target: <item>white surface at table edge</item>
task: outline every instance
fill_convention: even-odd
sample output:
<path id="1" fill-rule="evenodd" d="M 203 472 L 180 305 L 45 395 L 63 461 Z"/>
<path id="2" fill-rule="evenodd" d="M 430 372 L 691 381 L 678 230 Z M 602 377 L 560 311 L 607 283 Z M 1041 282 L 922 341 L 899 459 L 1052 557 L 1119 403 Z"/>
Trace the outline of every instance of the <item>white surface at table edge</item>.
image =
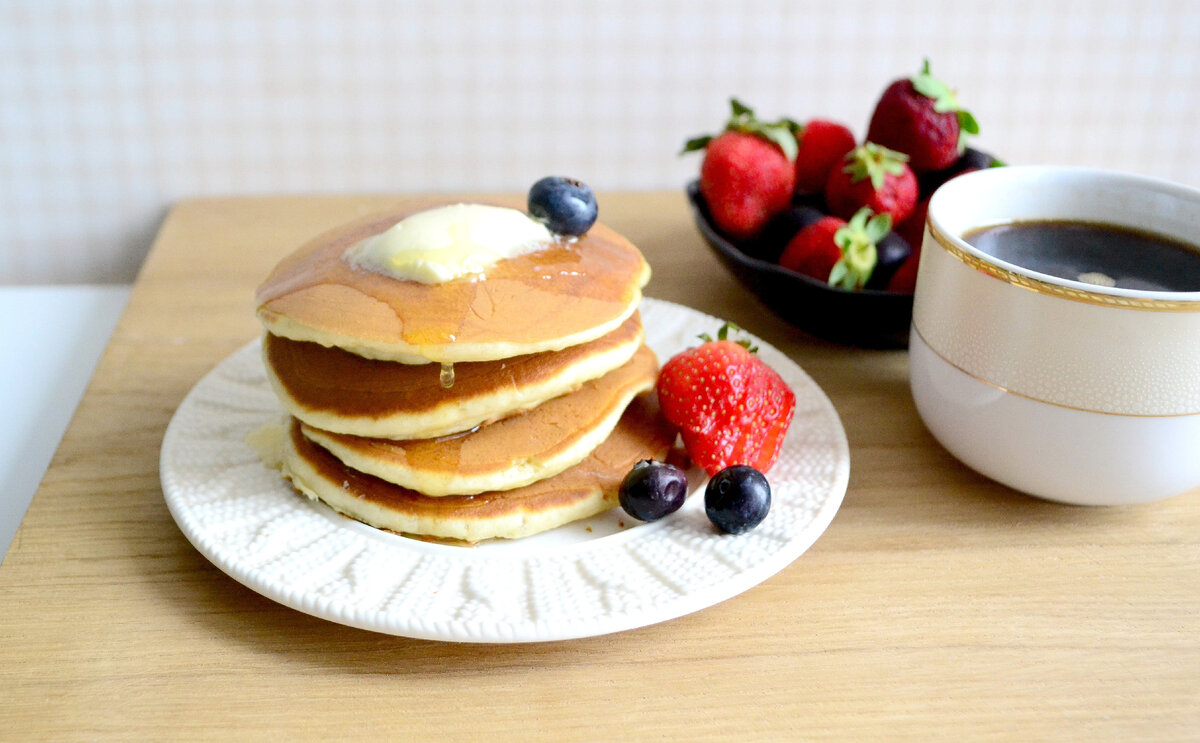
<path id="1" fill-rule="evenodd" d="M 0 358 L 0 410 L 7 424 L 0 429 L 0 555 L 6 554 L 21 521 L 47 469 L 129 297 L 132 287 L 125 285 L 52 285 L 48 286 L 0 286 L 0 338 L 6 350 Z"/>

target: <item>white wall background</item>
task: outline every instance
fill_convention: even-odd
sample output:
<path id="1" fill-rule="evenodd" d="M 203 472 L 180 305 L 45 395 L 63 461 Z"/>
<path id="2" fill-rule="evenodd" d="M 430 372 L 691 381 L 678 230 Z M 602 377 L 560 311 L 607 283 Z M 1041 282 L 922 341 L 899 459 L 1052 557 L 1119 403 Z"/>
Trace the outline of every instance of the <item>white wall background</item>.
<path id="1" fill-rule="evenodd" d="M 170 202 L 193 195 L 366 191 L 521 190 L 547 172 L 576 175 L 601 190 L 679 188 L 698 168 L 698 159 L 675 156 L 687 136 L 719 128 L 734 94 L 771 116 L 843 118 L 861 135 L 875 101 L 887 81 L 915 70 L 926 55 L 982 123 L 979 145 L 1011 162 L 1081 164 L 1139 172 L 1200 186 L 1200 3 L 1193 0 L 1002 0 L 841 0 L 837 2 L 677 0 L 329 0 L 3 0 L 0 4 L 0 283 L 130 282 Z"/>

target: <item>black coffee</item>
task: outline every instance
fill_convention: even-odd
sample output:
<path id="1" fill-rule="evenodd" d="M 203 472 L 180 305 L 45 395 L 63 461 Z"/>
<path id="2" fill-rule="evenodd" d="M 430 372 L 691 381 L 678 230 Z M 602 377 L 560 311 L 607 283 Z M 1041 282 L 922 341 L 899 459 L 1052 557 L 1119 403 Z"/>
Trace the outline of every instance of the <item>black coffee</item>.
<path id="1" fill-rule="evenodd" d="M 979 228 L 965 233 L 964 240 L 981 251 L 1006 262 L 1055 277 L 1103 286 L 1156 291 L 1200 291 L 1200 248 L 1181 241 L 1142 231 L 1104 223 L 1073 221 L 1029 221 Z"/>

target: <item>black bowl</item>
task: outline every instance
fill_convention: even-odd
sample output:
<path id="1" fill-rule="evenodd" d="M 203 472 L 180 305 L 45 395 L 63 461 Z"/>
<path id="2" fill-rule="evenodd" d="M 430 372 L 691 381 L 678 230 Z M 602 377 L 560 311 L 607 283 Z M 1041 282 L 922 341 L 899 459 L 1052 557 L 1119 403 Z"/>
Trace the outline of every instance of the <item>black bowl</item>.
<path id="1" fill-rule="evenodd" d="M 692 181 L 687 190 L 695 221 L 701 233 L 725 267 L 748 289 L 782 319 L 809 334 L 835 343 L 872 348 L 907 348 L 912 314 L 913 295 L 875 290 L 852 291 L 836 288 L 807 276 L 746 254 L 713 226 L 697 181 Z"/>

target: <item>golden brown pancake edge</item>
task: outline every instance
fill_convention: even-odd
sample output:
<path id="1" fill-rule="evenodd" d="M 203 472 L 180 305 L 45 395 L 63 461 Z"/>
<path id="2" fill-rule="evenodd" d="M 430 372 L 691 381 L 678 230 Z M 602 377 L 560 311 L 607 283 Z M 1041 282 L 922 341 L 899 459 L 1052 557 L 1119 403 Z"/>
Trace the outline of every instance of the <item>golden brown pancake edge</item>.
<path id="1" fill-rule="evenodd" d="M 486 539 L 524 537 L 602 512 L 615 505 L 619 484 L 632 465 L 643 458 L 665 459 L 675 439 L 675 431 L 660 415 L 653 394 L 642 394 L 631 403 L 611 435 L 583 461 L 560 474 L 514 490 L 432 498 L 354 470 L 303 436 L 295 418 L 289 423 L 282 466 L 284 474 L 301 493 L 361 522 L 397 533 L 474 542 Z"/>
<path id="2" fill-rule="evenodd" d="M 608 437 L 633 398 L 654 388 L 658 366 L 654 352 L 643 345 L 629 362 L 572 392 L 550 400 L 526 412 L 457 435 L 432 439 L 399 441 L 332 433 L 301 424 L 305 437 L 328 450 L 349 467 L 430 496 L 460 495 L 521 487 L 556 474 L 579 462 Z"/>

